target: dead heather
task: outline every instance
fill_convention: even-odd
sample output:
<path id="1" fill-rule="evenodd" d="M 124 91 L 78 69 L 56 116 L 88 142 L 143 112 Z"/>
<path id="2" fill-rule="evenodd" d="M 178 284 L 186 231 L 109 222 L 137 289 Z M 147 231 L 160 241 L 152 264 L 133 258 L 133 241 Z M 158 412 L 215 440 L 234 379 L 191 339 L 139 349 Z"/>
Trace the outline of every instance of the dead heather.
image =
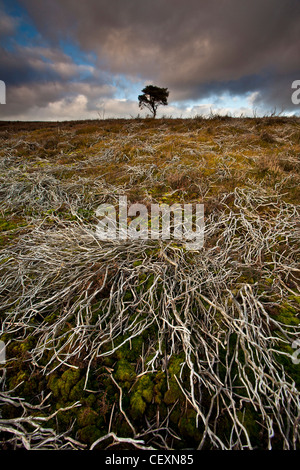
<path id="1" fill-rule="evenodd" d="M 56 123 L 0 122 L 0 298 L 1 340 L 6 344 L 6 363 L 1 365 L 0 412 L 0 440 L 2 449 L 105 449 L 112 446 L 116 449 L 299 449 L 299 366 L 297 352 L 299 337 L 299 222 L 300 118 L 269 117 L 246 119 L 215 116 L 209 119 L 145 119 L 62 122 Z M 130 203 L 203 203 L 205 210 L 205 242 L 202 250 L 189 252 L 179 240 L 101 241 L 95 237 L 96 209 L 102 203 L 117 204 L 119 195 L 126 195 Z"/>

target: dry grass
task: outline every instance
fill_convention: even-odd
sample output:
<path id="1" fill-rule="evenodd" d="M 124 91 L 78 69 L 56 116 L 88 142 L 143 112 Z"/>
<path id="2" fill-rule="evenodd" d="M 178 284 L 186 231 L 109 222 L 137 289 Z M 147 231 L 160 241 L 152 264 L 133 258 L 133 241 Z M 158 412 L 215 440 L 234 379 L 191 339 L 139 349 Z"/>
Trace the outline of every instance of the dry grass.
<path id="1" fill-rule="evenodd" d="M 55 123 L 0 123 L 0 229 L 0 300 L 1 338 L 7 345 L 7 363 L 2 369 L 0 401 L 0 441 L 3 448 L 117 448 L 181 449 L 188 446 L 197 449 L 299 449 L 299 366 L 292 361 L 293 342 L 299 338 L 299 239 L 297 229 L 299 222 L 299 118 L 238 119 L 214 117 L 186 120 L 148 119 Z M 205 248 L 196 252 L 187 251 L 182 242 L 153 240 L 99 242 L 94 235 L 96 207 L 105 202 L 117 204 L 119 195 L 127 195 L 129 202 L 155 203 L 196 202 L 205 204 Z"/>

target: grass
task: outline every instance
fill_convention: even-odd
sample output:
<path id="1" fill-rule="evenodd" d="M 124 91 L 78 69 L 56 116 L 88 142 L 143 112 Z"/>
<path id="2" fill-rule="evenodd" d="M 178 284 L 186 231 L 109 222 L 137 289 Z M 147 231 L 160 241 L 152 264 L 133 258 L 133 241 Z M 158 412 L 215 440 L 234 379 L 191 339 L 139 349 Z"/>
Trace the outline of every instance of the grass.
<path id="1" fill-rule="evenodd" d="M 113 439 L 114 448 L 197 449 L 299 449 L 299 364 L 292 361 L 293 345 L 299 334 L 299 240 L 297 235 L 300 167 L 299 118 L 268 117 L 251 119 L 212 116 L 207 119 L 148 119 L 81 121 L 56 123 L 0 122 L 0 300 L 1 340 L 6 343 L 7 363 L 2 368 L 0 403 L 0 445 L 3 449 L 24 448 L 76 449 L 107 448 Z M 102 203 L 118 204 L 118 195 L 126 195 L 130 203 L 143 203 L 149 208 L 152 203 L 204 203 L 206 228 L 204 248 L 196 252 L 187 251 L 182 241 L 140 240 L 115 243 L 97 241 L 92 233 L 97 222 L 96 209 Z"/>

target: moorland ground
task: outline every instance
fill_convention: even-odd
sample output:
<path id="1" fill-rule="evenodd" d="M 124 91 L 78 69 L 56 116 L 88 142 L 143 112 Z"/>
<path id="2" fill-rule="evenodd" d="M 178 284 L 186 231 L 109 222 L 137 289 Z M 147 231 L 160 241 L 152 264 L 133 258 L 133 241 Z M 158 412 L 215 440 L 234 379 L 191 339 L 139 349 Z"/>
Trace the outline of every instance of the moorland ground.
<path id="1" fill-rule="evenodd" d="M 105 449 L 110 445 L 117 449 L 139 448 L 150 449 L 299 449 L 299 366 L 297 352 L 299 333 L 299 239 L 300 119 L 295 117 L 233 118 L 216 116 L 208 119 L 137 119 L 60 122 L 0 122 L 0 299 L 1 339 L 6 347 L 6 362 L 1 365 L 0 408 L 0 440 L 2 449 Z M 205 213 L 204 247 L 197 251 L 189 251 L 180 240 L 121 240 L 101 241 L 95 237 L 96 210 L 101 203 L 117 204 L 119 195 L 126 195 L 131 204 L 138 202 L 150 207 L 151 203 L 203 203 Z"/>

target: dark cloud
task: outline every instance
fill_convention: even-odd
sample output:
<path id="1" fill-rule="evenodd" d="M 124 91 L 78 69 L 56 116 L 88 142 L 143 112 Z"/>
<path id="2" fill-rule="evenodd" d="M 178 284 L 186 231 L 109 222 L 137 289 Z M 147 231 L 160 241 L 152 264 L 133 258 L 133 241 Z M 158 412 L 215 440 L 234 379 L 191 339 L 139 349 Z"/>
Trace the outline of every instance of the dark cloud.
<path id="1" fill-rule="evenodd" d="M 2 58 L 0 65 L 8 70 L 9 79 L 17 81 L 22 75 L 22 80 L 29 81 L 38 74 L 46 80 L 61 81 L 68 80 L 68 73 L 76 77 L 79 72 L 70 59 L 58 51 L 61 39 L 73 42 L 83 51 L 96 53 L 96 69 L 102 73 L 124 75 L 133 80 L 141 80 L 168 87 L 170 91 L 170 101 L 197 100 L 217 94 L 227 93 L 237 95 L 256 92 L 254 105 L 295 111 L 295 107 L 291 102 L 291 82 L 300 78 L 300 65 L 299 61 L 300 41 L 299 29 L 300 19 L 300 0 L 253 0 L 249 1 L 233 0 L 153 0 L 149 1 L 133 0 L 90 0 L 81 3 L 74 0 L 44 0 L 40 2 L 33 0 L 21 0 L 21 4 L 25 8 L 41 36 L 58 57 L 51 57 L 52 63 L 61 63 L 60 67 L 51 67 L 40 58 L 41 52 L 36 50 L 26 53 L 27 64 L 26 73 L 22 74 L 22 63 L 17 63 L 10 57 Z"/>
<path id="2" fill-rule="evenodd" d="M 6 84 L 7 99 L 5 107 L 0 107 L 5 119 L 19 117 L 26 119 L 26 112 L 30 114 L 30 110 L 48 109 L 53 103 L 65 101 L 67 105 L 71 101 L 83 95 L 87 100 L 86 109 L 97 110 L 97 103 L 104 98 L 111 98 L 117 90 L 109 83 L 112 78 L 92 65 L 74 63 L 73 59 L 56 46 L 48 47 L 36 45 L 32 46 L 24 46 L 12 40 L 9 48 L 0 46 L 0 64 L 1 78 Z M 80 104 L 80 100 L 76 102 Z"/>
<path id="3" fill-rule="evenodd" d="M 299 32 L 300 16 L 300 0 L 254 0 L 247 2 L 236 0 L 212 0 L 208 1 L 190 0 L 153 0 L 147 3 L 136 0 L 90 0 L 85 2 L 46 0 L 38 3 L 34 0 L 23 0 L 39 30 L 55 43 L 62 36 L 75 38 L 83 49 L 96 51 L 100 65 L 107 68 L 113 73 L 121 73 L 158 82 L 170 88 L 174 99 L 198 99 L 215 92 L 226 91 L 235 94 L 261 90 L 260 99 L 291 108 L 290 91 L 290 80 L 299 78 L 300 72 L 299 60 L 300 40 Z"/>

